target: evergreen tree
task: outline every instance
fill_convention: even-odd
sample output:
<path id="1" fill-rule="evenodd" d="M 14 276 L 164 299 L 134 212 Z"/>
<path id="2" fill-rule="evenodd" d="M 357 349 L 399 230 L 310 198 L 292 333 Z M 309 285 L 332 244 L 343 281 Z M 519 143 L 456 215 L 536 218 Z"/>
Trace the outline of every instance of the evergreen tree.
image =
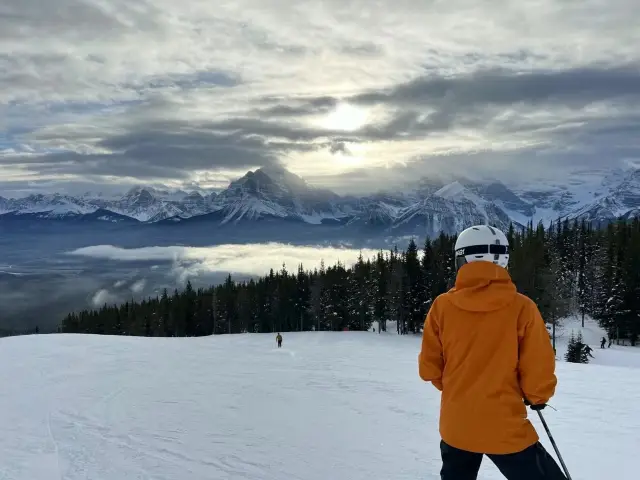
<path id="1" fill-rule="evenodd" d="M 452 286 L 455 276 L 453 256 L 456 237 L 442 234 L 435 238 L 425 240 L 421 259 L 413 239 L 404 251 L 379 252 L 372 260 L 359 257 L 354 265 L 337 264 L 327 268 L 322 261 L 319 269 L 306 272 L 301 264 L 294 275 L 283 265 L 279 271 L 270 270 L 266 276 L 239 283 L 229 275 L 222 284 L 196 291 L 189 281 L 183 290 L 169 293 L 166 289 L 157 297 L 71 313 L 63 318 L 58 330 L 65 333 L 154 336 L 196 336 L 227 333 L 320 330 L 367 330 L 374 324 L 377 331 L 385 331 L 388 320 L 397 321 L 397 331 L 402 334 L 420 331 L 427 311 L 435 298 Z M 593 228 L 587 222 L 564 221 L 554 223 L 547 228 L 530 222 L 524 229 L 509 228 L 510 258 L 509 272 L 519 291 L 533 299 L 552 331 L 564 317 L 574 314 L 586 319 L 591 314 L 612 338 L 635 345 L 640 335 L 640 220 L 614 222 L 603 228 Z"/>
<path id="2" fill-rule="evenodd" d="M 403 290 L 406 291 L 406 302 L 405 306 L 408 316 L 407 331 L 413 333 L 418 333 L 425 319 L 427 310 L 425 309 L 424 278 L 418 254 L 418 249 L 414 239 L 411 239 L 404 257 L 404 264 L 406 275 L 402 278 L 405 282 Z"/>
<path id="3" fill-rule="evenodd" d="M 376 289 L 374 296 L 374 317 L 378 324 L 378 332 L 386 331 L 386 322 L 389 312 L 389 306 L 387 302 L 388 298 L 388 280 L 390 267 L 382 252 L 379 252 L 376 259 L 375 269 Z"/>
<path id="4" fill-rule="evenodd" d="M 568 345 L 567 351 L 565 355 L 565 361 L 573 363 L 581 363 L 581 352 L 582 348 L 573 332 L 572 332 L 569 340 Z"/>
<path id="5" fill-rule="evenodd" d="M 567 351 L 565 355 L 565 361 L 573 363 L 588 363 L 589 361 L 588 355 L 586 350 L 586 346 L 583 341 L 583 337 L 580 331 L 576 336 L 572 331 L 568 345 Z"/>

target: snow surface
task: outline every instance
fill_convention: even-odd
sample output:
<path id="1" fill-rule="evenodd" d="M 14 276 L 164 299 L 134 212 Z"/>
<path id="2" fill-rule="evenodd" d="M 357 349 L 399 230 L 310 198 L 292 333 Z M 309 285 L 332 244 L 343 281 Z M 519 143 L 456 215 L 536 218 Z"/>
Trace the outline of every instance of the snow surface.
<path id="1" fill-rule="evenodd" d="M 591 346 L 595 350 L 591 353 L 594 358 L 589 359 L 591 365 L 602 365 L 637 368 L 640 369 L 640 346 L 634 347 L 613 344 L 610 348 L 601 349 L 600 346 L 602 338 L 607 336 L 605 331 L 599 327 L 596 321 L 587 316 L 585 318 L 585 325 L 583 328 L 581 320 L 578 316 L 573 316 L 559 321 L 560 326 L 556 332 L 556 337 L 557 341 L 556 348 L 557 356 L 558 360 L 563 360 L 566 352 L 569 339 L 572 333 L 577 334 L 582 332 L 583 342 Z"/>
<path id="2" fill-rule="evenodd" d="M 6 480 L 90 479 L 94 480 L 165 479 L 179 480 L 244 479 L 267 480 L 299 479 L 312 480 L 439 479 L 440 460 L 438 446 L 439 392 L 419 379 L 416 369 L 420 337 L 366 332 L 284 333 L 283 349 L 276 349 L 274 334 L 251 334 L 196 338 L 144 338 L 79 335 L 39 335 L 1 339 L 0 378 L 4 389 L 0 398 L 0 477 Z M 640 375 L 630 368 L 595 365 L 575 365 L 558 362 L 559 388 L 551 409 L 544 413 L 575 480 L 636 480 L 638 473 Z M 490 461 L 484 461 L 479 479 L 502 479 Z M 640 365 L 640 357 L 632 349 L 619 347 L 620 358 L 625 355 Z M 552 449 L 536 418 L 532 418 L 546 446 Z"/>

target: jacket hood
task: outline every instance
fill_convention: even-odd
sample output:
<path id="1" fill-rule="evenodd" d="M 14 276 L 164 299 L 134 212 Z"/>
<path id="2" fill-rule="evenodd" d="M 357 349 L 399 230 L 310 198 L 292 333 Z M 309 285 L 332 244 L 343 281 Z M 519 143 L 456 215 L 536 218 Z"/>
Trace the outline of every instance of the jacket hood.
<path id="1" fill-rule="evenodd" d="M 454 287 L 448 293 L 448 297 L 455 306 L 463 310 L 474 312 L 489 312 L 499 310 L 514 302 L 517 296 L 517 290 L 507 270 L 490 262 L 479 261 L 466 264 L 459 269 Z"/>

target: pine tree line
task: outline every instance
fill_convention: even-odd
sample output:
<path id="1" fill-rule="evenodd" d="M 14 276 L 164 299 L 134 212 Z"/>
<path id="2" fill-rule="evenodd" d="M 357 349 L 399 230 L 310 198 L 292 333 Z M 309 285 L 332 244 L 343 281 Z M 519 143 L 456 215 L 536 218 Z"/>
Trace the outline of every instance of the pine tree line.
<path id="1" fill-rule="evenodd" d="M 454 284 L 453 249 L 456 237 L 442 234 L 437 239 L 426 239 L 420 252 L 415 242 L 411 241 L 406 251 L 379 252 L 374 258 L 364 259 L 361 255 L 355 264 L 348 267 L 341 263 L 328 267 L 323 262 L 318 270 L 306 271 L 301 264 L 294 273 L 283 267 L 255 280 L 237 282 L 229 275 L 224 283 L 210 288 L 194 290 L 190 282 L 183 291 L 165 292 L 159 297 L 68 314 L 59 327 L 60 332 L 148 336 L 197 336 L 227 333 L 326 330 L 368 330 L 372 325 L 385 332 L 389 320 L 397 321 L 397 333 L 419 333 L 432 300 Z M 547 228 L 530 224 L 522 231 L 511 228 L 508 233 L 511 255 L 509 271 L 519 291 L 534 299 L 547 323 L 553 324 L 570 313 L 596 318 L 612 338 L 628 339 L 635 345 L 640 333 L 640 223 L 637 219 L 631 222 L 617 222 L 599 230 L 584 222 L 558 222 Z"/>

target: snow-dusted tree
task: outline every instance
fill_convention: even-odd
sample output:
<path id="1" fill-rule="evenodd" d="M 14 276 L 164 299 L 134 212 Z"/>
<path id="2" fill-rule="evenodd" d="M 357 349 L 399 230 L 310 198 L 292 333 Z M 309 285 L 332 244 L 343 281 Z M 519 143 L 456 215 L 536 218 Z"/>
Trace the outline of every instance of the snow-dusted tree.
<path id="1" fill-rule="evenodd" d="M 375 305 L 374 310 L 374 317 L 378 324 L 378 332 L 386 331 L 386 319 L 388 318 L 389 308 L 387 301 L 387 296 L 389 269 L 388 263 L 381 251 L 377 255 L 375 263 L 374 273 L 376 288 L 374 295 L 374 301 Z"/>
<path id="2" fill-rule="evenodd" d="M 565 355 L 565 361 L 572 363 L 588 363 L 589 361 L 588 356 L 585 349 L 586 346 L 583 342 L 583 337 L 580 331 L 576 336 L 572 331 L 569 341 L 567 351 Z"/>
<path id="3" fill-rule="evenodd" d="M 424 322 L 427 310 L 424 306 L 425 298 L 425 289 L 423 272 L 418 254 L 418 249 L 415 241 L 411 239 L 404 257 L 404 264 L 403 289 L 405 300 L 404 307 L 407 312 L 407 323 L 406 332 L 417 333 Z"/>

